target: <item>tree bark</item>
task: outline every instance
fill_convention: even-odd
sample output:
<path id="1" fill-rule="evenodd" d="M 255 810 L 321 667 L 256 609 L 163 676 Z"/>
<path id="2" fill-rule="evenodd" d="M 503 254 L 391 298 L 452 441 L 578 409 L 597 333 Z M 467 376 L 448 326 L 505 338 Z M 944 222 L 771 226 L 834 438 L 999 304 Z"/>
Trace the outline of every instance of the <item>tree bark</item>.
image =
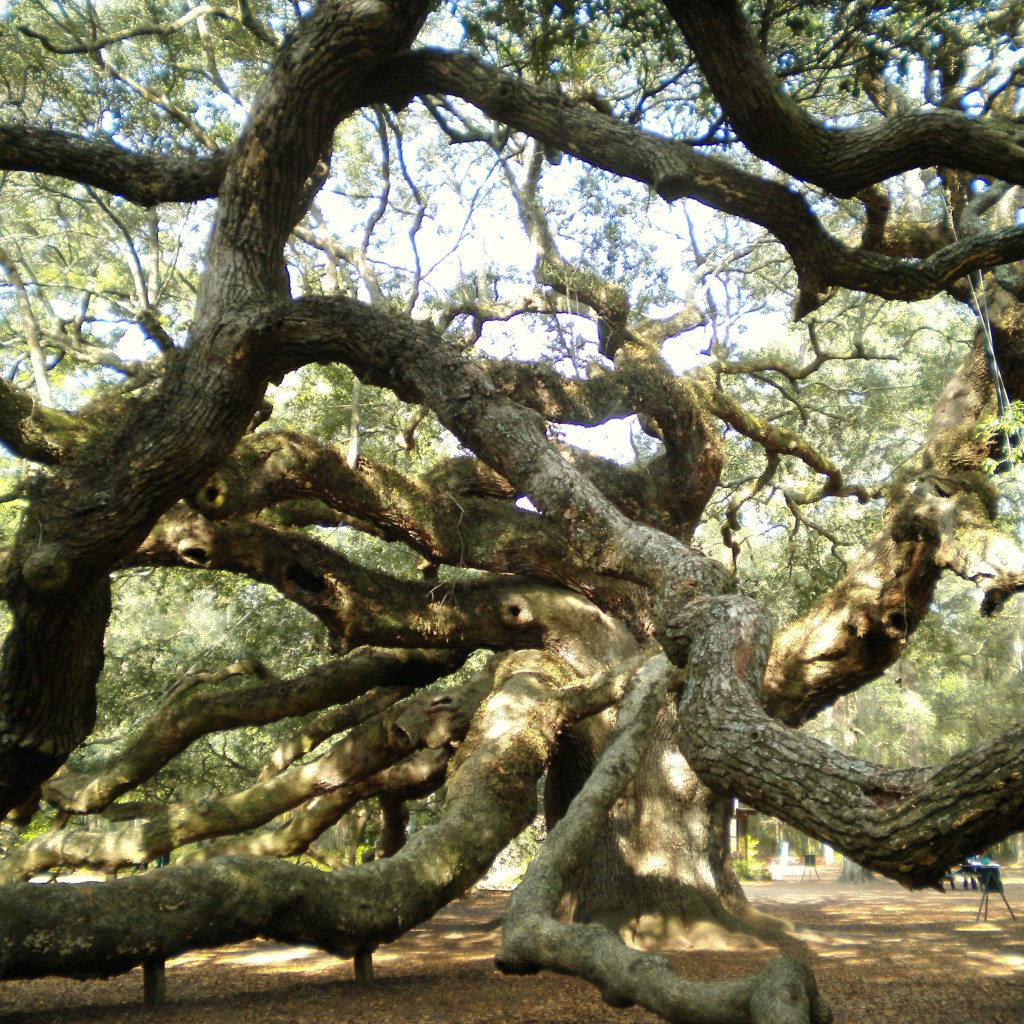
<path id="1" fill-rule="evenodd" d="M 566 727 L 620 699 L 639 666 L 586 680 L 553 656 L 532 654 L 508 657 L 496 692 L 487 700 L 462 746 L 450 781 L 441 822 L 414 834 L 396 855 L 341 872 L 328 873 L 265 857 L 220 857 L 205 863 L 171 867 L 111 882 L 63 886 L 8 885 L 0 887 L 0 978 L 28 978 L 49 975 L 104 976 L 130 969 L 152 956 L 170 957 L 191 949 L 216 946 L 259 936 L 318 947 L 343 957 L 369 952 L 425 920 L 485 873 L 498 852 L 536 816 L 536 782 L 543 772 L 558 734 Z"/>
<path id="2" fill-rule="evenodd" d="M 590 848 L 629 781 L 636 776 L 672 674 L 666 660 L 654 657 L 640 674 L 630 700 L 621 704 L 618 732 L 563 819 L 552 831 L 507 905 L 498 968 L 510 973 L 531 973 L 544 968 L 585 978 L 597 986 L 606 1002 L 617 1007 L 640 1005 L 676 1024 L 830 1024 L 832 1013 L 819 994 L 812 973 L 791 957 L 780 957 L 755 976 L 741 981 L 695 984 L 674 976 L 663 956 L 630 950 L 605 928 L 594 924 L 562 924 L 555 920 L 556 906 L 589 855 Z"/>
<path id="3" fill-rule="evenodd" d="M 90 866 L 112 873 L 127 865 L 144 863 L 184 845 L 257 827 L 318 794 L 328 794 L 338 789 L 349 788 L 423 747 L 433 749 L 456 744 L 464 738 L 472 717 L 490 689 L 493 676 L 484 672 L 459 688 L 426 689 L 356 727 L 315 762 L 295 767 L 229 796 L 176 807 L 136 827 L 123 829 L 115 835 L 72 831 L 49 832 L 10 852 L 0 863 L 0 883 L 22 880 L 55 866 Z"/>
<path id="4" fill-rule="evenodd" d="M 625 786 L 563 896 L 559 914 L 568 921 L 601 923 L 634 949 L 657 950 L 684 948 L 752 948 L 779 936 L 785 924 L 756 913 L 749 905 L 731 867 L 729 844 L 730 799 L 716 794 L 703 785 L 678 751 L 675 700 L 665 701 L 650 730 L 649 745 L 632 780 Z M 614 724 L 615 712 L 609 711 L 572 729 L 561 742 L 552 763 L 545 792 L 545 809 L 549 830 L 563 816 L 600 757 Z"/>
<path id="5" fill-rule="evenodd" d="M 172 691 L 136 733 L 128 737 L 121 748 L 91 773 L 63 773 L 45 784 L 45 800 L 65 811 L 78 814 L 97 813 L 122 794 L 148 779 L 198 737 L 220 730 L 275 721 L 291 715 L 301 715 L 337 703 L 348 703 L 375 687 L 397 683 L 410 687 L 423 686 L 454 670 L 464 658 L 456 653 L 361 649 L 342 659 L 325 664 L 299 677 L 286 680 L 260 679 L 247 685 L 223 688 L 224 679 L 209 680 L 213 687 L 198 679 L 199 687 Z M 408 695 L 408 691 L 395 690 L 392 701 Z"/>
<path id="6" fill-rule="evenodd" d="M 709 602 L 681 701 L 679 721 L 680 747 L 703 781 L 720 794 L 733 794 L 830 845 L 861 864 L 913 888 L 938 886 L 948 867 L 962 857 L 1024 828 L 1024 752 L 1021 727 L 1011 729 L 994 741 L 961 754 L 939 767 L 896 770 L 866 763 L 768 717 L 759 699 L 772 636 L 767 613 L 745 597 L 725 597 Z"/>

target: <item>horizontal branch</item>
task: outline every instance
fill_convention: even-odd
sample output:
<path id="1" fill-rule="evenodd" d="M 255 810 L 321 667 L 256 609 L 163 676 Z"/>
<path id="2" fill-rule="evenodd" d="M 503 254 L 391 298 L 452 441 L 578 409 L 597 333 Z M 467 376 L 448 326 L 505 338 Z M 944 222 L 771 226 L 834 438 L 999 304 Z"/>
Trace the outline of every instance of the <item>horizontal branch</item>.
<path id="1" fill-rule="evenodd" d="M 255 828 L 319 794 L 349 787 L 408 756 L 419 747 L 436 748 L 461 741 L 478 706 L 490 690 L 491 677 L 483 673 L 472 682 L 457 688 L 427 689 L 360 724 L 321 757 L 228 796 L 176 806 L 164 814 L 112 834 L 69 830 L 47 833 L 8 852 L 0 862 L 0 884 L 22 880 L 52 868 L 90 866 L 110 874 L 128 865 L 140 865 L 190 843 Z"/>
<path id="2" fill-rule="evenodd" d="M 261 522 L 245 521 L 211 522 L 193 514 L 178 512 L 167 515 L 126 565 L 188 566 L 239 573 L 272 586 L 325 624 L 337 643 L 348 646 L 367 644 L 392 647 L 502 649 L 541 645 L 547 637 L 559 636 L 567 650 L 582 650 L 586 641 L 578 638 L 590 623 L 603 630 L 611 622 L 596 606 L 575 592 L 528 578 L 494 574 L 466 581 L 412 580 L 400 578 L 362 566 L 316 538 Z"/>
<path id="3" fill-rule="evenodd" d="M 546 767 L 558 736 L 571 724 L 621 698 L 638 666 L 582 681 L 549 658 L 514 662 L 494 695 L 484 705 L 458 754 L 440 823 L 417 831 L 395 856 L 340 872 L 323 872 L 270 858 L 222 857 L 207 863 L 170 867 L 118 881 L 67 886 L 0 886 L 0 977 L 11 979 L 49 975 L 104 976 L 128 970 L 152 956 L 165 957 L 260 936 L 294 944 L 313 945 L 342 957 L 370 951 L 427 919 L 485 873 L 500 850 L 534 818 L 537 806 L 536 783 Z"/>
<path id="4" fill-rule="evenodd" d="M 376 687 L 422 687 L 455 670 L 465 658 L 457 652 L 382 650 L 366 648 L 289 679 L 258 679 L 241 685 L 190 687 L 179 696 L 177 688 L 113 754 L 91 772 L 59 775 L 44 785 L 44 799 L 67 813 L 97 813 L 123 793 L 146 781 L 198 737 L 246 725 L 260 725 L 347 702 Z"/>
<path id="5" fill-rule="evenodd" d="M 602 585 L 595 574 L 567 559 L 562 534 L 549 522 L 512 504 L 516 493 L 494 473 L 474 472 L 465 459 L 444 463 L 420 477 L 412 477 L 382 463 L 360 457 L 355 467 L 348 466 L 348 451 L 293 432 L 261 432 L 244 438 L 230 458 L 188 500 L 208 519 L 221 520 L 265 509 L 281 501 L 320 502 L 344 521 L 357 523 L 361 529 L 387 540 L 405 544 L 432 562 L 499 573 L 527 574 L 543 580 L 565 584 L 587 593 L 597 593 Z"/>
<path id="6" fill-rule="evenodd" d="M 865 502 L 870 498 L 869 490 L 862 486 L 846 484 L 840 467 L 800 435 L 781 426 L 777 426 L 754 414 L 718 387 L 706 391 L 710 411 L 741 434 L 760 445 L 770 455 L 786 455 L 800 460 L 814 473 L 822 475 L 825 479 L 815 497 L 851 495 Z"/>
<path id="7" fill-rule="evenodd" d="M 216 197 L 232 154 L 225 150 L 212 156 L 181 157 L 136 153 L 117 143 L 96 138 L 84 138 L 55 130 L 23 125 L 0 125 L 0 170 L 29 172 L 62 178 L 101 189 L 144 207 L 165 203 L 189 203 Z"/>
<path id="8" fill-rule="evenodd" d="M 412 686 L 378 686 L 338 706 L 323 712 L 300 726 L 279 743 L 259 773 L 259 779 L 263 780 L 279 774 L 325 741 L 358 725 L 374 715 L 380 713 L 411 694 Z"/>
<path id="9" fill-rule="evenodd" d="M 355 784 L 343 786 L 333 792 L 317 796 L 288 814 L 287 820 L 255 833 L 227 836 L 181 852 L 174 863 L 193 864 L 224 856 L 292 857 L 304 853 L 313 841 L 359 801 L 383 794 L 389 794 L 401 800 L 422 798 L 437 790 L 445 781 L 447 766 L 454 753 L 451 747 L 445 746 L 436 749 L 426 748 L 417 751 L 398 763 Z"/>
<path id="10" fill-rule="evenodd" d="M 627 125 L 587 104 L 536 86 L 487 65 L 468 55 L 436 50 L 420 50 L 394 60 L 394 89 L 459 96 L 496 120 L 573 155 L 589 164 L 649 185 L 667 202 L 687 197 L 765 228 L 785 246 L 798 273 L 801 297 L 796 310 L 801 317 L 819 306 L 832 288 L 842 287 L 906 301 L 931 297 L 971 271 L 1024 258 L 1024 228 L 1016 227 L 952 243 L 920 260 L 899 259 L 847 246 L 824 231 L 807 199 L 784 184 L 747 172 L 719 157 L 697 152 L 687 143 Z M 957 129 L 1000 137 L 1003 152 L 994 158 L 1001 171 L 1013 166 L 1007 180 L 1021 181 L 1019 130 L 981 122 L 975 130 L 968 119 L 955 114 Z M 911 134 L 925 135 L 945 125 L 921 115 Z M 929 166 L 919 155 L 935 148 L 931 146 L 913 151 L 908 167 Z M 783 132 L 778 145 L 788 147 L 789 137 Z M 880 180 L 898 171 L 885 168 Z"/>

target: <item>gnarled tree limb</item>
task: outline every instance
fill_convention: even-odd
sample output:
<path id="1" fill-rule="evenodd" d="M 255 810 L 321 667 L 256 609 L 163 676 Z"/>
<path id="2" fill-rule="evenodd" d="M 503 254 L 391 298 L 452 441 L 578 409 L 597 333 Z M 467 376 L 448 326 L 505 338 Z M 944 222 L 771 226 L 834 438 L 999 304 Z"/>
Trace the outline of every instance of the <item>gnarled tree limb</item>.
<path id="1" fill-rule="evenodd" d="M 1017 728 L 938 767 L 894 770 L 863 762 L 769 717 L 760 701 L 761 681 L 772 638 L 768 615 L 748 598 L 729 597 L 708 600 L 680 702 L 679 733 L 681 750 L 704 782 L 717 792 L 738 796 L 766 813 L 780 816 L 807 834 L 823 840 L 861 864 L 913 888 L 940 885 L 949 865 L 990 843 L 1024 829 L 1024 730 Z"/>
<path id="2" fill-rule="evenodd" d="M 788 1021 L 827 1024 L 832 1014 L 819 995 L 813 976 L 802 964 L 788 957 L 779 958 L 753 977 L 731 982 L 690 983 L 673 972 L 663 956 L 628 949 L 609 929 L 597 924 L 564 924 L 555 919 L 557 905 L 570 879 L 583 860 L 616 799 L 636 772 L 648 744 L 672 669 L 667 661 L 655 657 L 638 674 L 634 689 L 620 707 L 617 732 L 566 814 L 551 831 L 508 903 L 497 964 L 508 973 L 531 973 L 543 968 L 582 977 L 594 984 L 608 1003 L 617 1007 L 639 1005 L 676 1024 L 728 1024 Z"/>
<path id="3" fill-rule="evenodd" d="M 118 796 L 149 778 L 197 738 L 212 732 L 265 723 L 351 701 L 375 687 L 420 687 L 454 671 L 464 659 L 464 653 L 441 651 L 358 649 L 346 657 L 324 664 L 296 678 L 252 681 L 242 685 L 191 688 L 178 699 L 164 700 L 137 730 L 101 766 L 89 772 L 58 775 L 43 787 L 46 801 L 69 813 L 97 813 Z"/>

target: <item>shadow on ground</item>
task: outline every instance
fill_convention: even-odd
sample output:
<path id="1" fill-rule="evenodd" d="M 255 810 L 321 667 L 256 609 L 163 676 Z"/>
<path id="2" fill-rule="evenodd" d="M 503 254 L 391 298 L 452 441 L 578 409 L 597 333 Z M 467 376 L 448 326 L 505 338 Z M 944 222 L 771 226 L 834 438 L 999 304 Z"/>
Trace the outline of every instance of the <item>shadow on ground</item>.
<path id="1" fill-rule="evenodd" d="M 653 1023 L 657 1018 L 641 1010 L 616 1011 L 604 1006 L 591 986 L 547 973 L 528 978 L 505 978 L 492 967 L 505 893 L 477 892 L 463 898 L 425 925 L 374 954 L 377 981 L 371 988 L 355 984 L 351 964 L 316 951 L 258 942 L 191 954 L 170 961 L 167 970 L 168 1003 L 152 1010 L 141 1007 L 141 971 L 104 981 L 43 980 L 0 984 L 0 1020 L 7 1024 L 121 1024 L 325 1024 L 428 1024 L 570 1024 Z M 1013 921 L 999 897 L 990 896 L 988 920 L 976 920 L 981 895 L 971 890 L 908 892 L 887 880 L 859 886 L 788 879 L 746 887 L 756 908 L 795 922 L 805 955 L 835 1011 L 837 1024 L 1024 1024 L 1024 878 L 1011 872 L 1005 882 L 1006 895 L 1019 920 Z M 676 971 L 694 981 L 738 977 L 759 969 L 774 953 L 686 952 L 671 956 Z"/>

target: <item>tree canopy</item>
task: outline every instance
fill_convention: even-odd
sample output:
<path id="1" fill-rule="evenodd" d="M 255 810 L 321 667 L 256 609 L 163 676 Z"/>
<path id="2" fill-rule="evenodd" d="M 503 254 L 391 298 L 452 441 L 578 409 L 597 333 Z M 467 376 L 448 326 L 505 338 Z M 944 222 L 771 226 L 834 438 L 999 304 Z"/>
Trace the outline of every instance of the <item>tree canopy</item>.
<path id="1" fill-rule="evenodd" d="M 915 671 L 943 678 L 947 701 L 979 703 L 978 629 L 1024 586 L 1024 553 L 1002 508 L 1021 433 L 1013 402 L 1024 399 L 1022 5 L 733 2 L 238 0 L 235 4 L 11 1 L 0 7 L 0 358 L 0 438 L 6 450 L 1 593 L 10 615 L 0 668 L 0 804 L 10 823 L 0 866 L 0 977 L 113 972 L 186 949 L 263 935 L 358 956 L 403 933 L 469 887 L 536 817 L 540 780 L 549 833 L 508 908 L 499 965 L 506 971 L 554 970 L 589 978 L 614 1005 L 638 1003 L 675 1022 L 829 1020 L 809 970 L 785 955 L 751 978 L 711 989 L 685 982 L 648 950 L 698 940 L 695 924 L 771 940 L 781 929 L 749 909 L 730 866 L 726 820 L 736 796 L 911 888 L 935 885 L 957 859 L 1024 828 L 1024 767 L 1014 701 L 951 749 L 930 734 L 895 764 L 862 759 L 877 748 L 837 738 L 829 709 L 887 674 L 915 693 Z M 294 858 L 371 800 L 379 825 L 368 862 L 326 872 Z M 173 854 L 172 867 L 87 888 L 19 884 L 38 872 L 85 865 L 110 875 Z M 1012 600 L 986 642 L 1021 661 Z"/>

